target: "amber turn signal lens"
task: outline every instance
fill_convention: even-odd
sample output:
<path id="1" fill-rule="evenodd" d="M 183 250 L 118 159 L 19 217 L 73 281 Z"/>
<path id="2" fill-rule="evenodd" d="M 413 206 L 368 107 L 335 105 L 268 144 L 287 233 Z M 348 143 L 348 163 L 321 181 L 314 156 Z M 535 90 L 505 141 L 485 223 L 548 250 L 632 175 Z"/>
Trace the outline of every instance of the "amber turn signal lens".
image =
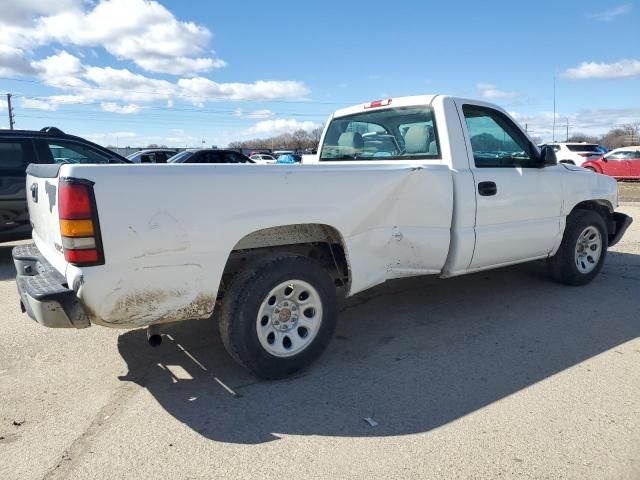
<path id="1" fill-rule="evenodd" d="M 61 232 L 63 236 L 72 237 L 79 237 L 94 236 L 94 229 L 92 220 L 71 220 L 61 219 L 60 224 Z"/>

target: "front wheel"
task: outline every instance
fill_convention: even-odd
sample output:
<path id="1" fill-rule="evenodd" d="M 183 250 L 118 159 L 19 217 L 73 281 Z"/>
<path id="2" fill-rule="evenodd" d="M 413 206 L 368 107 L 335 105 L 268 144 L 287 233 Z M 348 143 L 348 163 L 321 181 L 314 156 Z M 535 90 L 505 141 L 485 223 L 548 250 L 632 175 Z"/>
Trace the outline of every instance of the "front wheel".
<path id="1" fill-rule="evenodd" d="M 590 171 L 594 173 L 597 173 L 595 169 L 595 168 L 588 166 L 583 168 L 585 168 L 585 169 Z"/>
<path id="2" fill-rule="evenodd" d="M 248 268 L 233 279 L 224 294 L 219 322 L 221 337 L 228 352 L 243 366 L 258 376 L 267 379 L 281 378 L 309 365 L 326 349 L 335 329 L 337 312 L 335 287 L 330 276 L 324 267 L 311 259 L 299 255 L 283 254 L 268 257 Z"/>
<path id="3" fill-rule="evenodd" d="M 549 267 L 552 277 L 558 281 L 570 285 L 585 285 L 594 279 L 601 269 L 606 256 L 608 239 L 606 225 L 601 215 L 594 211 L 588 210 L 576 210 L 568 216 L 562 243 L 554 256 L 549 259 Z"/>

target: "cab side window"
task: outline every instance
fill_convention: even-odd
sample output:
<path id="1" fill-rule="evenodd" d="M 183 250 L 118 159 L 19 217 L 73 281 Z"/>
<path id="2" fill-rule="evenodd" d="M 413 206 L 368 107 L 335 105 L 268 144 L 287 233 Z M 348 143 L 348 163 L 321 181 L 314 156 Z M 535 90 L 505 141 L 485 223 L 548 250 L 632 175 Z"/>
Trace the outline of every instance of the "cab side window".
<path id="1" fill-rule="evenodd" d="M 533 146 L 512 121 L 505 115 L 498 111 L 488 108 L 469 105 L 464 105 L 463 110 L 474 158 L 475 166 L 479 168 L 492 168 L 535 167 L 535 154 Z"/>
<path id="2" fill-rule="evenodd" d="M 67 163 L 90 164 L 98 164 L 109 163 L 110 159 L 105 155 L 103 155 L 94 150 L 83 145 L 72 142 L 68 142 L 63 140 L 51 140 L 46 142 L 52 155 L 54 163 Z"/>

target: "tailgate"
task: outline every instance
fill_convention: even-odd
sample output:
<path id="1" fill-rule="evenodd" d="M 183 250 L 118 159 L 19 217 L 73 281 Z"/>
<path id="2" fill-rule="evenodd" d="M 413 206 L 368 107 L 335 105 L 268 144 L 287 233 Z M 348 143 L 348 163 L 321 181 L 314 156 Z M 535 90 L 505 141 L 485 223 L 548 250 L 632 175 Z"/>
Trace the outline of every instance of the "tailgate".
<path id="1" fill-rule="evenodd" d="M 27 192 L 27 201 L 30 219 L 33 230 L 32 235 L 34 241 L 40 251 L 55 269 L 64 275 L 66 270 L 67 263 L 64 257 L 62 246 L 62 238 L 60 230 L 58 208 L 58 176 L 62 165 L 54 164 L 31 164 L 27 170 L 26 188 Z"/>

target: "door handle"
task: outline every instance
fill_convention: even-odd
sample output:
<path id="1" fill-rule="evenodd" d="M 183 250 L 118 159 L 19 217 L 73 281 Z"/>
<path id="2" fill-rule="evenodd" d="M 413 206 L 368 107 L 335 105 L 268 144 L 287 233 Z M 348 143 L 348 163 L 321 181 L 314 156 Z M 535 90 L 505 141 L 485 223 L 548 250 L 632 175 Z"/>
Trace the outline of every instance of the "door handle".
<path id="1" fill-rule="evenodd" d="M 30 188 L 32 198 L 36 204 L 38 201 L 38 184 L 33 182 Z"/>
<path id="2" fill-rule="evenodd" d="M 495 182 L 491 181 L 485 181 L 478 184 L 478 191 L 479 195 L 484 196 L 492 196 L 497 194 L 497 186 Z"/>

